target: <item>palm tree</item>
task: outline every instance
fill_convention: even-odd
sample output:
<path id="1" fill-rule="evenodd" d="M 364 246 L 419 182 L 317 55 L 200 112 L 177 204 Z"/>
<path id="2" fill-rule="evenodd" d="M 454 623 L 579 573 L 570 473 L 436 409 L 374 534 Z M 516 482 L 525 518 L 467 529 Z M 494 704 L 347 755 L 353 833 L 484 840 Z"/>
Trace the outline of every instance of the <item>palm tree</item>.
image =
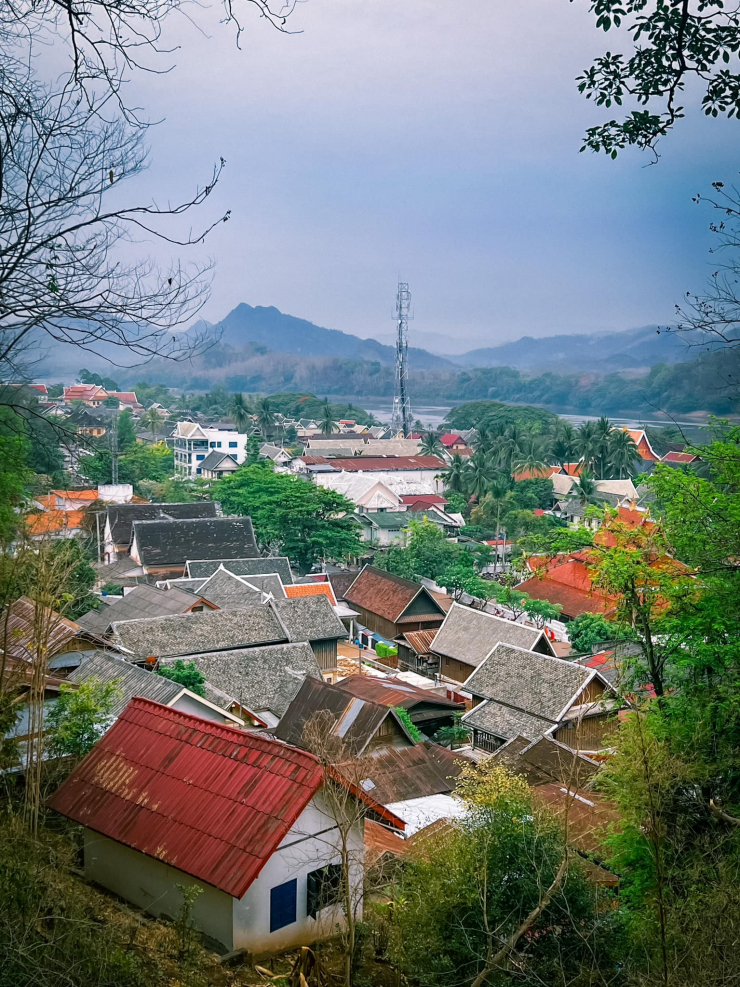
<path id="1" fill-rule="evenodd" d="M 269 398 L 265 397 L 260 400 L 257 411 L 257 422 L 265 440 L 268 438 L 275 424 L 275 416 L 270 403 Z"/>
<path id="2" fill-rule="evenodd" d="M 639 458 L 639 452 L 636 444 L 628 432 L 618 428 L 610 434 L 607 450 L 607 458 L 610 471 L 618 472 L 618 478 L 622 479 L 625 475 L 630 476 L 634 469 L 634 464 Z"/>
<path id="3" fill-rule="evenodd" d="M 571 489 L 571 494 L 576 496 L 583 507 L 595 501 L 597 492 L 596 478 L 590 468 L 584 467 L 581 471 L 579 476 Z"/>
<path id="4" fill-rule="evenodd" d="M 544 460 L 541 445 L 533 437 L 522 442 L 512 459 L 511 468 L 513 473 L 527 472 L 531 478 L 544 474 L 547 470 L 547 465 Z"/>
<path id="5" fill-rule="evenodd" d="M 242 393 L 236 393 L 232 395 L 230 402 L 230 412 L 238 432 L 246 433 L 252 420 L 252 409 L 248 400 Z"/>
<path id="6" fill-rule="evenodd" d="M 465 481 L 466 469 L 466 463 L 462 456 L 458 454 L 454 454 L 447 468 L 441 475 L 446 491 L 455 493 L 464 494 L 466 491 Z"/>
<path id="7" fill-rule="evenodd" d="M 499 563 L 499 545 L 501 529 L 500 521 L 502 510 L 511 496 L 511 491 L 507 477 L 499 475 L 492 481 L 485 499 L 488 502 L 495 513 L 496 519 L 496 550 L 494 562 L 494 575 L 498 571 Z M 500 555 L 502 564 L 505 560 L 505 545 Z"/>
<path id="8" fill-rule="evenodd" d="M 334 430 L 336 423 L 333 417 L 331 406 L 327 398 L 325 401 L 322 410 L 322 419 L 318 422 L 321 433 L 326 436 L 330 436 Z"/>
<path id="9" fill-rule="evenodd" d="M 433 431 L 427 431 L 422 438 L 420 446 L 420 453 L 426 456 L 435 456 L 440 454 L 443 450 L 439 434 Z"/>
<path id="10" fill-rule="evenodd" d="M 573 462 L 576 457 L 576 433 L 571 423 L 564 419 L 558 419 L 551 437 L 550 456 L 565 469 L 566 464 Z"/>
<path id="11" fill-rule="evenodd" d="M 596 439 L 595 443 L 596 453 L 595 460 L 600 479 L 605 479 L 605 472 L 608 467 L 608 447 L 613 428 L 612 424 L 606 416 L 602 416 L 595 422 L 595 435 Z"/>
<path id="12" fill-rule="evenodd" d="M 582 424 L 576 435 L 576 449 L 580 458 L 588 469 L 592 469 L 599 452 L 599 437 L 596 430 L 596 423 L 589 421 Z"/>
<path id="13" fill-rule="evenodd" d="M 155 442 L 158 430 L 164 425 L 166 418 L 158 409 L 151 407 L 142 416 L 141 421 L 151 433 L 152 441 Z"/>
<path id="14" fill-rule="evenodd" d="M 481 451 L 477 451 L 469 459 L 464 469 L 464 488 L 467 495 L 479 501 L 485 496 L 497 478 L 497 471 L 493 462 L 490 457 Z"/>

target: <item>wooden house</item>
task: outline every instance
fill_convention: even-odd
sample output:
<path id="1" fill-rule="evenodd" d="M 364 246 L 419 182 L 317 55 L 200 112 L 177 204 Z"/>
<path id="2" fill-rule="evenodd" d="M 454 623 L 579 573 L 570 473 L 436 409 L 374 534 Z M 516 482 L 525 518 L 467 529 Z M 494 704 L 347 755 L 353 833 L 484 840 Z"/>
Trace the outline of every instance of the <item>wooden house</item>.
<path id="1" fill-rule="evenodd" d="M 408 630 L 420 630 L 440 627 L 445 617 L 445 611 L 442 606 L 423 585 L 367 565 L 361 571 L 344 595 L 346 601 L 359 615 L 358 620 L 371 634 L 367 636 L 378 635 L 389 643 Z"/>

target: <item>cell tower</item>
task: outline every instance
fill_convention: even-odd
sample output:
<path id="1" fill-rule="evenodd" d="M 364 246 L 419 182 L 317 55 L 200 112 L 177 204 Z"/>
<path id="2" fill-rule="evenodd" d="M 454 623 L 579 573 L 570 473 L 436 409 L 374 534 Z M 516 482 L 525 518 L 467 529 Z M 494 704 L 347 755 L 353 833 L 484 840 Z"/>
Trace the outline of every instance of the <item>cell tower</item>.
<path id="1" fill-rule="evenodd" d="M 399 281 L 397 291 L 395 320 L 397 327 L 394 395 L 391 426 L 395 433 L 402 431 L 404 436 L 408 437 L 411 433 L 412 416 L 408 391 L 408 322 L 413 317 L 410 313 L 410 305 L 411 295 L 408 284 Z"/>

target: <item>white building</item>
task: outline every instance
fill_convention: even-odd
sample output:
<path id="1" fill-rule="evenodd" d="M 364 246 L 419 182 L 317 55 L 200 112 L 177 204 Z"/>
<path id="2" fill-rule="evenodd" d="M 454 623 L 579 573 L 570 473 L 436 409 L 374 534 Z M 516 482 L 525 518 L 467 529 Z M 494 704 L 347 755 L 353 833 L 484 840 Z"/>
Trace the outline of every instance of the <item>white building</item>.
<path id="1" fill-rule="evenodd" d="M 323 788 L 324 775 L 320 763 L 311 754 L 254 732 L 225 727 L 136 697 L 50 800 L 54 809 L 83 826 L 85 877 L 154 915 L 176 916 L 182 906 L 181 887 L 199 887 L 191 917 L 196 927 L 229 950 L 245 949 L 256 957 L 332 936 L 345 922 L 339 894 L 342 871 L 341 841 L 336 819 Z M 360 817 L 349 830 L 349 885 L 357 917 L 361 918 L 364 869 L 364 825 Z M 368 813 L 392 830 L 403 831 L 405 823 L 363 791 Z"/>
<path id="2" fill-rule="evenodd" d="M 233 457 L 240 466 L 246 460 L 248 435 L 238 432 L 232 423 L 218 423 L 203 425 L 187 421 L 180 421 L 173 434 L 174 444 L 175 470 L 178 475 L 194 477 L 201 474 L 201 465 L 211 451 L 223 452 Z"/>

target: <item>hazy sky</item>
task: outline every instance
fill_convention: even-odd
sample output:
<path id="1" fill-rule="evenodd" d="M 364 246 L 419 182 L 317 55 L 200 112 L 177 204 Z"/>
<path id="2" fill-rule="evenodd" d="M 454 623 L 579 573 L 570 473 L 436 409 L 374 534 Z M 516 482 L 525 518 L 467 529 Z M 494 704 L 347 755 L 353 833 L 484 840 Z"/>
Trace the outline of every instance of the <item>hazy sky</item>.
<path id="1" fill-rule="evenodd" d="M 299 4 L 290 24 L 303 34 L 283 36 L 245 9 L 241 51 L 235 48 L 233 30 L 219 23 L 220 7 L 193 12 L 205 35 L 181 18 L 168 24 L 167 38 L 182 45 L 170 75 L 138 77 L 135 97 L 161 125 L 151 132 L 152 166 L 146 179 L 158 198 L 176 198 L 205 177 L 220 154 L 228 161 L 224 179 L 206 210 L 232 209 L 232 220 L 213 234 L 205 250 L 217 263 L 213 294 L 203 316 L 215 322 L 241 301 L 265 305 L 358 335 L 388 333 L 397 277 L 410 281 L 415 309 L 414 328 L 489 345 L 525 334 L 622 329 L 671 319 L 674 305 L 688 289 L 697 290 L 710 270 L 709 210 L 690 201 L 713 180 L 733 181 L 738 170 L 739 124 L 707 120 L 696 113 L 663 142 L 661 163 L 652 167 L 640 152 L 625 152 L 617 162 L 578 151 L 584 129 L 604 116 L 577 94 L 574 78 L 592 57 L 616 43 L 594 29 L 586 0 L 498 0 L 469 7 L 439 0 L 310 0 Z"/>

